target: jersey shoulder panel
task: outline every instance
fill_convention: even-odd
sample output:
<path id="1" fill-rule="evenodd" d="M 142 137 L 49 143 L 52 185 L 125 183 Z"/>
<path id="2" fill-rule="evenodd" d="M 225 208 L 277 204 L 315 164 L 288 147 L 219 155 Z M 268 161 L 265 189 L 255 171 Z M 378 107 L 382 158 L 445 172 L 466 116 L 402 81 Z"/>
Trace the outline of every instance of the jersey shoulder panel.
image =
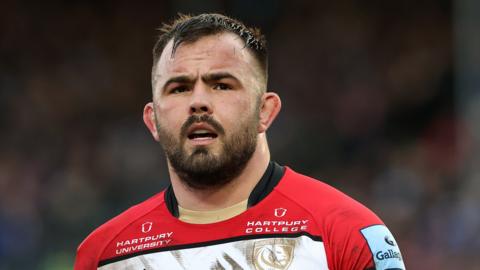
<path id="1" fill-rule="evenodd" d="M 349 219 L 351 222 L 362 223 L 366 225 L 375 224 L 383 224 L 383 222 L 369 209 L 359 202 L 333 187 L 321 181 L 298 173 L 287 167 L 285 174 L 285 181 L 281 181 L 277 187 L 277 191 L 298 204 L 315 217 L 317 222 L 324 223 L 329 221 L 329 219 Z"/>
<path id="2" fill-rule="evenodd" d="M 164 203 L 164 191 L 163 191 L 136 205 L 131 207 L 125 211 L 101 225 L 86 237 L 78 247 L 76 256 L 74 270 L 84 270 L 97 269 L 97 265 L 104 250 L 109 243 L 125 228 L 131 223 L 145 215 L 160 205 Z"/>
<path id="3" fill-rule="evenodd" d="M 365 206 L 342 192 L 323 182 L 295 172 L 287 167 L 284 180 L 279 183 L 276 190 L 289 200 L 294 202 L 311 215 L 323 239 L 330 269 L 390 269 L 384 265 L 395 265 L 394 269 L 404 269 L 403 263 L 399 249 L 395 249 L 394 254 L 398 254 L 397 258 L 393 258 L 387 262 L 387 260 L 379 261 L 373 256 L 379 252 L 391 252 L 384 246 L 376 244 L 376 250 L 372 243 L 381 243 L 387 239 L 395 240 L 379 217 Z"/>

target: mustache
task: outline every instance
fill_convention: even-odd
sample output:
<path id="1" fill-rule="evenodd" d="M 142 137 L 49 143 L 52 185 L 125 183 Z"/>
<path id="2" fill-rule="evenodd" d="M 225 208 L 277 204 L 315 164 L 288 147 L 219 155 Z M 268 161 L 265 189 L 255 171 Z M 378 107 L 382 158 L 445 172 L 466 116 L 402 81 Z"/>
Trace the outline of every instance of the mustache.
<path id="1" fill-rule="evenodd" d="M 188 128 L 195 123 L 200 123 L 202 122 L 207 124 L 211 126 L 215 131 L 218 135 L 224 135 L 225 131 L 221 124 L 217 121 L 211 116 L 206 114 L 201 114 L 203 115 L 191 115 L 185 122 L 182 126 L 181 129 L 181 137 L 185 137 L 187 136 Z"/>

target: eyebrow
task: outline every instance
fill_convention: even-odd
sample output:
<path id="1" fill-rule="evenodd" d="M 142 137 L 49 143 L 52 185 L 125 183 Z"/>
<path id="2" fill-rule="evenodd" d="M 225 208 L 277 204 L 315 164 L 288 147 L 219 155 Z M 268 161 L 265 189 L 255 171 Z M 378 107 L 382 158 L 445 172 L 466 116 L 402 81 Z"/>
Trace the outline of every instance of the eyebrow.
<path id="1" fill-rule="evenodd" d="M 202 76 L 202 80 L 205 82 L 211 82 L 218 81 L 224 79 L 232 79 L 238 82 L 240 81 L 235 77 L 235 76 L 230 73 L 226 72 L 217 72 L 215 73 L 209 73 Z"/>
<path id="2" fill-rule="evenodd" d="M 224 79 L 232 79 L 236 81 L 237 82 L 241 82 L 235 76 L 228 72 L 217 72 L 213 73 L 210 73 L 206 74 L 201 77 L 203 82 L 209 83 L 217 81 Z M 180 76 L 176 76 L 172 77 L 165 82 L 162 88 L 164 91 L 170 84 L 174 83 L 185 84 L 192 84 L 196 81 L 196 77 L 185 75 L 178 75 Z"/>
<path id="3" fill-rule="evenodd" d="M 180 76 L 175 76 L 167 80 L 164 84 L 162 88 L 164 91 L 170 84 L 174 83 L 178 83 L 182 84 L 183 83 L 190 84 L 194 82 L 195 80 L 195 78 L 190 76 L 184 75 L 178 75 Z"/>

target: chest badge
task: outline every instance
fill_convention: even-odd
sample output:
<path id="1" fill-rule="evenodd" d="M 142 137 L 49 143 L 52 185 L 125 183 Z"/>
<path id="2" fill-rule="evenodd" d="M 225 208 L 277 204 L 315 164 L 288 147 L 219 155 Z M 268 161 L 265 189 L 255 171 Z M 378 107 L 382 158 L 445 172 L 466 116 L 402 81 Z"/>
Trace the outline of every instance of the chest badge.
<path id="1" fill-rule="evenodd" d="M 287 209 L 283 208 L 276 208 L 274 212 L 274 215 L 277 217 L 281 217 L 285 216 L 285 215 L 287 211 Z"/>
<path id="2" fill-rule="evenodd" d="M 295 240 L 287 239 L 270 239 L 259 241 L 254 244 L 253 257 L 253 263 L 256 270 L 283 270 L 288 269 L 293 259 L 294 255 L 295 244 Z"/>
<path id="3" fill-rule="evenodd" d="M 147 233 L 151 231 L 153 223 L 151 222 L 146 222 L 142 224 L 142 231 L 143 233 Z"/>

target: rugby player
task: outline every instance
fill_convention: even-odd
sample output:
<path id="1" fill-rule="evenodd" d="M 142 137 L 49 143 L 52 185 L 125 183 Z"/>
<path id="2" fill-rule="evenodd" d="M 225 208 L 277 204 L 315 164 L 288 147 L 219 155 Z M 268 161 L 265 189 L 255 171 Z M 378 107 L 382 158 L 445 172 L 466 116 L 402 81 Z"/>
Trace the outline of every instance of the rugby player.
<path id="1" fill-rule="evenodd" d="M 267 91 L 267 48 L 264 36 L 256 29 L 247 27 L 239 21 L 219 14 L 202 14 L 197 16 L 180 16 L 171 24 L 165 25 L 153 51 L 152 84 L 152 101 L 144 106 L 143 119 L 154 139 L 160 143 L 167 158 L 171 186 L 151 198 L 127 210 L 98 228 L 85 239 L 78 248 L 75 266 L 75 270 L 105 269 L 358 269 L 406 269 L 396 241 L 385 225 L 374 213 L 358 202 L 323 182 L 303 175 L 286 166 L 282 166 L 271 160 L 266 132 L 280 111 L 282 101 L 276 93 Z"/>

